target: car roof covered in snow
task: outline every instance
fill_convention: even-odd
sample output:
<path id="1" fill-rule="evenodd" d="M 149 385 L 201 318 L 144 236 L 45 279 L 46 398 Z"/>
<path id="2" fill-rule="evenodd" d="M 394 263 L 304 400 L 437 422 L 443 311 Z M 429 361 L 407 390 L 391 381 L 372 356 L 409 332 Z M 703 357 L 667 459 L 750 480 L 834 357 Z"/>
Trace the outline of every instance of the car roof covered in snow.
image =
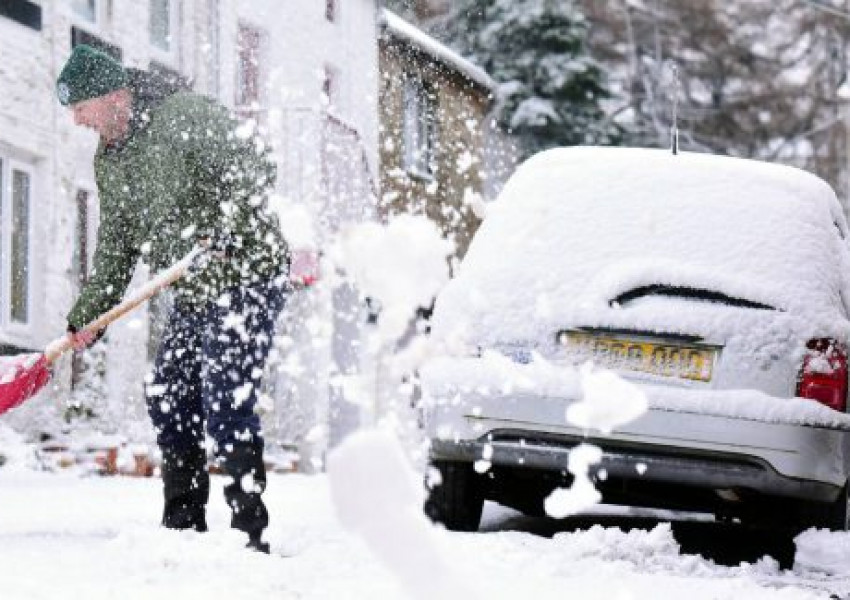
<path id="1" fill-rule="evenodd" d="M 845 238 L 847 226 L 835 194 L 826 183 L 814 175 L 792 167 L 728 157 L 650 149 L 575 147 L 551 150 L 536 155 L 521 166 L 492 205 L 455 278 L 438 298 L 435 316 L 435 331 L 479 331 L 475 338 L 497 337 L 500 330 L 532 335 L 532 328 L 568 324 L 573 308 L 610 310 L 611 301 L 641 287 L 657 285 L 705 290 L 809 318 L 844 319 L 842 302 L 850 298 L 847 282 L 850 266 Z"/>

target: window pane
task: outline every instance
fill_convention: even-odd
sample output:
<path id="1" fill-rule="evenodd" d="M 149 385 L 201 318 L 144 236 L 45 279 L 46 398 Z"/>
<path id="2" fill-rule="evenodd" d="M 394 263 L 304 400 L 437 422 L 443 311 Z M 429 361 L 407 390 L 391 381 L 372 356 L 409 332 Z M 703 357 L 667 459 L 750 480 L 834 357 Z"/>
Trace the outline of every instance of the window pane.
<path id="1" fill-rule="evenodd" d="M 24 323 L 28 322 L 29 284 L 29 241 L 31 183 L 29 174 L 14 169 L 12 177 L 12 225 L 11 240 L 12 244 L 11 255 L 11 317 L 13 321 Z"/>
<path id="2" fill-rule="evenodd" d="M 207 41 L 208 47 L 208 62 L 209 66 L 208 77 L 208 90 L 212 96 L 218 98 L 220 91 L 220 76 L 221 66 L 220 43 L 221 16 L 220 11 L 219 0 L 208 0 L 208 37 Z"/>
<path id="3" fill-rule="evenodd" d="M 92 23 L 95 23 L 97 19 L 97 0 L 73 0 L 72 5 L 75 14 L 83 19 Z"/>
<path id="4" fill-rule="evenodd" d="M 410 169 L 416 168 L 416 156 L 419 144 L 417 123 L 419 119 L 419 114 L 417 85 L 411 81 L 406 81 L 404 88 L 403 138 L 404 142 L 404 162 L 405 168 Z"/>
<path id="5" fill-rule="evenodd" d="M 434 152 L 436 145 L 436 102 L 434 97 L 426 86 L 420 80 L 409 80 L 405 82 L 404 93 L 403 137 L 404 141 L 404 167 L 421 175 L 432 174 Z"/>
<path id="6" fill-rule="evenodd" d="M 170 51 L 171 47 L 170 0 L 150 0 L 150 38 L 151 44 L 160 49 L 166 51 Z"/>

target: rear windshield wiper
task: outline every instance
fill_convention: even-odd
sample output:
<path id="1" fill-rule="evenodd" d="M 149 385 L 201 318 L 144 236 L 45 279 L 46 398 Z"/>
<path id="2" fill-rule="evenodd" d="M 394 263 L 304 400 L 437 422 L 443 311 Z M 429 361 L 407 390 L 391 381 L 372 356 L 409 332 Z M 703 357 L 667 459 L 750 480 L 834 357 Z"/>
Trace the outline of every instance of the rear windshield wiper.
<path id="1" fill-rule="evenodd" d="M 655 284 L 636 288 L 623 293 L 610 301 L 610 305 L 622 305 L 640 298 L 650 296 L 664 296 L 707 301 L 733 306 L 763 310 L 777 310 L 776 308 L 768 305 L 750 300 L 732 297 L 721 292 L 696 288 Z"/>

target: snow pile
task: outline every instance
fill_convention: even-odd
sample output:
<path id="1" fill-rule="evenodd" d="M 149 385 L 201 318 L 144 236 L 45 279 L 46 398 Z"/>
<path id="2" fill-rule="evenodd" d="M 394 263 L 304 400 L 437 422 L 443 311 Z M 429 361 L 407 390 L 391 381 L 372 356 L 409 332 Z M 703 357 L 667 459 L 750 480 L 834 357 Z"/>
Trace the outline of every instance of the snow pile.
<path id="1" fill-rule="evenodd" d="M 387 226 L 371 222 L 356 225 L 343 232 L 340 240 L 332 249 L 333 262 L 344 269 L 356 284 L 362 295 L 378 300 L 382 306 L 378 324 L 381 340 L 395 342 L 402 336 L 418 308 L 430 306 L 437 293 L 449 280 L 448 260 L 454 246 L 443 237 L 435 224 L 426 218 L 409 215 L 396 216 Z"/>
<path id="2" fill-rule="evenodd" d="M 626 292 L 653 285 L 700 289 L 773 307 L 802 317 L 828 332 L 848 325 L 841 311 L 840 292 L 850 297 L 847 275 L 841 269 L 847 262 L 847 249 L 835 229 L 848 230 L 834 194 L 825 182 L 801 170 L 752 161 L 684 153 L 674 156 L 662 150 L 581 147 L 542 152 L 524 164 L 509 181 L 473 240 L 458 275 L 440 296 L 435 309 L 433 332 L 439 337 L 463 336 L 470 345 L 488 345 L 507 340 L 541 341 L 570 326 L 616 326 L 632 311 L 631 305 L 612 305 L 613 300 Z M 670 317 L 657 309 L 652 330 L 663 331 Z"/>
<path id="3" fill-rule="evenodd" d="M 596 525 L 585 531 L 570 534 L 564 533 L 558 534 L 552 539 L 565 555 L 564 558 L 570 560 L 581 560 L 590 556 L 603 556 L 606 561 L 628 561 L 641 570 L 655 571 L 681 559 L 679 543 L 675 540 L 670 523 L 663 523 L 648 531 L 634 531 L 626 532 L 616 528 L 606 528 Z M 708 574 L 709 570 L 700 568 L 694 574 Z"/>
<path id="4" fill-rule="evenodd" d="M 807 570 L 816 571 L 838 576 L 850 577 L 850 533 L 815 529 L 809 529 L 795 538 L 796 551 L 794 564 L 795 570 Z"/>
<path id="5" fill-rule="evenodd" d="M 406 461 L 403 450 L 394 436 L 375 430 L 354 433 L 328 456 L 328 471 L 331 495 L 340 523 L 348 530 L 360 536 L 376 556 L 397 576 L 410 597 L 424 599 L 457 597 L 476 598 L 466 584 L 467 578 L 445 560 L 430 525 L 421 511 L 421 495 L 416 474 Z"/>
<path id="6" fill-rule="evenodd" d="M 332 504 L 328 477 L 272 474 L 264 497 L 273 519 L 266 535 L 272 546 L 271 557 L 244 550 L 244 535 L 229 529 L 230 511 L 221 499 L 225 477 L 213 476 L 206 534 L 170 531 L 160 528 L 161 482 L 155 479 L 80 477 L 0 469 L 0 596 L 5 600 L 50 600 L 62 597 L 88 599 L 211 598 L 303 598 L 313 600 L 348 598 L 408 599 L 416 596 L 359 535 L 342 528 Z M 483 597 L 501 599 L 676 600 L 812 600 L 829 595 L 809 588 L 812 578 L 801 572 L 780 572 L 774 560 L 726 568 L 701 557 L 682 554 L 667 523 L 647 531 L 595 526 L 586 531 L 561 532 L 550 538 L 510 529 L 507 512 L 490 503 L 485 506 L 488 534 L 458 534 L 432 528 L 429 540 L 437 545 L 442 563 L 461 573 L 466 584 L 434 598 L 468 598 L 470 585 Z M 445 571 L 419 572 L 409 564 L 414 579 L 432 590 Z M 394 560 L 416 559 L 421 538 L 402 538 L 414 544 L 401 548 Z M 396 479 L 388 472 L 378 480 L 364 479 L 359 487 L 395 488 Z M 5 454 L 18 443 L 4 437 L 0 442 Z M 390 545 L 395 531 L 377 543 Z M 835 590 L 847 589 L 839 578 Z"/>
<path id="7" fill-rule="evenodd" d="M 647 411 L 648 401 L 644 392 L 634 384 L 627 381 L 613 372 L 605 369 L 594 369 L 592 363 L 585 363 L 580 369 L 583 394 L 581 401 L 570 405 L 567 409 L 566 421 L 585 430 L 594 429 L 604 434 L 609 434 L 618 427 L 634 420 Z"/>

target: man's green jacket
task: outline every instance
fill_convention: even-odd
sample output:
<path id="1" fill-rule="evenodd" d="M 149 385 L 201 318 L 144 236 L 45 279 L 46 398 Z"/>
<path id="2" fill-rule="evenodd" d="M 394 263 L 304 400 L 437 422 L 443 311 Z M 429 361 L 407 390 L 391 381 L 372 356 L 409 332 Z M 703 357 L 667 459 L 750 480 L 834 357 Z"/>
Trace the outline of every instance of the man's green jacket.
<path id="1" fill-rule="evenodd" d="M 201 238 L 209 238 L 226 253 L 224 258 L 214 259 L 202 270 L 194 272 L 176 284 L 176 302 L 184 307 L 198 306 L 221 295 L 227 288 L 247 285 L 288 272 L 288 250 L 276 219 L 265 210 L 266 194 L 275 182 L 275 169 L 261 140 L 239 126 L 218 103 L 193 93 L 172 89 L 143 72 L 132 72 L 130 88 L 134 95 L 134 110 L 129 135 L 119 144 L 100 146 L 95 157 L 95 171 L 101 207 L 100 225 L 92 272 L 68 318 L 69 329 L 78 330 L 120 301 L 140 257 L 155 272 L 173 264 L 189 252 Z"/>

